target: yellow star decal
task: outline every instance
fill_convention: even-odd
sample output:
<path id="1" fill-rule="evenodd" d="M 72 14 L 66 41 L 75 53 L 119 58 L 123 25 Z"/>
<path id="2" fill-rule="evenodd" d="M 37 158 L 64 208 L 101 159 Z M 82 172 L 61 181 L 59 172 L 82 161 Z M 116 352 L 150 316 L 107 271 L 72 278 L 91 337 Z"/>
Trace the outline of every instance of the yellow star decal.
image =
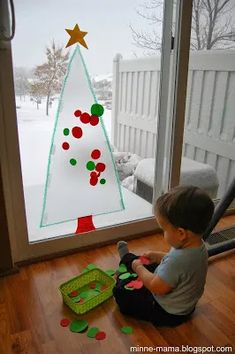
<path id="1" fill-rule="evenodd" d="M 66 48 L 78 42 L 86 48 L 88 49 L 88 47 L 84 39 L 85 35 L 89 32 L 85 32 L 81 31 L 78 25 L 79 24 L 76 24 L 73 29 L 66 29 L 66 31 L 70 36 L 70 38 L 66 46 Z"/>

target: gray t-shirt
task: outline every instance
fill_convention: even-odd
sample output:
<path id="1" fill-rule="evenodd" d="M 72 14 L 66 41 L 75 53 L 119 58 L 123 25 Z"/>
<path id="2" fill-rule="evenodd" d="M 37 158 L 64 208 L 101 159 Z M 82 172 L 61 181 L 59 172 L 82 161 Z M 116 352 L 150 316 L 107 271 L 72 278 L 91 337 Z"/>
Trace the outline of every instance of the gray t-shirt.
<path id="1" fill-rule="evenodd" d="M 163 295 L 159 295 L 153 294 L 160 306 L 169 313 L 180 315 L 189 314 L 193 309 L 203 293 L 205 284 L 208 265 L 208 254 L 204 243 L 199 247 L 195 248 L 177 249 L 172 247 L 168 254 L 164 256 L 161 262 L 156 269 L 155 272 L 160 278 L 173 287 L 172 291 L 170 293 Z"/>

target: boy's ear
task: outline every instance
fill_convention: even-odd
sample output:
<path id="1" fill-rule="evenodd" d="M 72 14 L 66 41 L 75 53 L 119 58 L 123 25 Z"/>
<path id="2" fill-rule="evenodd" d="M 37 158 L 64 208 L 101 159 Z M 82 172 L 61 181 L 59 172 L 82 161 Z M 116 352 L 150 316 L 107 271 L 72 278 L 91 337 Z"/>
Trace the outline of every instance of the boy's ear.
<path id="1" fill-rule="evenodd" d="M 179 226 L 178 230 L 178 234 L 179 236 L 181 241 L 185 240 L 187 237 L 187 230 L 183 229 L 185 228 L 180 228 Z"/>

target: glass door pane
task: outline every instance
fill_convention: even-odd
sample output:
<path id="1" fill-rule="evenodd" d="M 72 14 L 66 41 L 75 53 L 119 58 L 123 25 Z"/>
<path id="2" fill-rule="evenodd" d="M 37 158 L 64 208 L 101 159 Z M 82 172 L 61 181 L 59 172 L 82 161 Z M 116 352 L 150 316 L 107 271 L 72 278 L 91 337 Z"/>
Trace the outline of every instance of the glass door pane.
<path id="1" fill-rule="evenodd" d="M 209 2 L 205 7 L 198 2 L 194 2 L 191 38 L 191 47 L 188 76 L 187 99 L 184 130 L 184 135 L 180 184 L 192 184 L 200 187 L 207 191 L 213 199 L 218 199 L 222 197 L 235 175 L 235 128 L 234 111 L 235 89 L 235 53 L 234 36 L 231 35 L 232 27 L 235 22 L 235 14 L 232 2 L 228 2 L 218 12 L 211 8 L 215 16 L 215 27 L 210 14 Z M 196 13 L 200 14 L 197 18 Z"/>
<path id="2" fill-rule="evenodd" d="M 13 57 L 18 127 L 29 240 L 31 242 L 63 235 L 74 234 L 77 229 L 77 218 L 92 215 L 95 228 L 118 225 L 152 217 L 152 199 L 153 193 L 158 110 L 159 106 L 160 66 L 160 55 L 163 13 L 163 3 L 149 8 L 151 2 L 139 6 L 139 1 L 135 0 L 109 3 L 104 0 L 97 5 L 90 1 L 83 2 L 73 1 L 69 4 L 64 1 L 58 2 L 50 1 L 45 6 L 33 1 L 16 2 L 17 31 L 13 43 Z M 91 144 L 89 159 L 85 157 L 87 146 L 83 144 L 80 152 L 87 178 L 88 185 L 81 191 L 81 182 L 77 182 L 81 192 L 78 196 L 72 175 L 66 173 L 64 177 L 65 162 L 62 150 L 68 150 L 71 142 L 67 137 L 79 139 L 80 130 L 72 130 L 61 124 L 60 128 L 63 133 L 62 141 L 57 136 L 61 112 L 70 99 L 76 95 L 74 90 L 81 88 L 81 95 L 86 95 L 85 90 L 105 109 L 100 122 L 104 125 L 103 136 L 105 146 L 112 150 L 116 171 L 112 173 L 115 189 L 106 192 L 103 204 L 100 195 L 94 197 L 94 204 L 100 199 L 100 209 L 91 209 L 92 199 L 89 193 L 92 177 L 104 171 L 98 171 L 99 157 L 94 157 L 96 148 Z M 76 45 L 64 48 L 70 37 L 65 29 L 72 30 L 77 22 L 81 31 L 88 32 L 84 38 L 89 49 L 80 46 L 79 54 L 74 53 Z M 94 126 L 75 114 L 80 108 L 74 100 L 74 117 L 80 122 L 75 127 L 80 128 L 83 123 L 83 128 Z M 71 154 L 66 168 L 75 168 L 78 160 Z M 106 178 L 94 177 L 101 186 L 106 184 Z M 49 206 L 54 218 L 50 218 L 45 211 Z M 92 115 L 88 104 L 80 113 L 88 112 Z M 111 201 L 119 198 L 119 205 L 115 208 Z M 111 167 L 111 155 L 107 148 L 108 160 Z M 68 201 L 64 191 L 66 187 L 69 191 Z M 54 13 L 54 21 L 47 15 Z M 80 215 L 80 209 L 79 204 L 84 207 Z M 149 25 L 147 13 L 151 16 Z M 53 185 L 54 191 L 50 194 Z M 59 198 L 63 194 L 64 199 Z"/>

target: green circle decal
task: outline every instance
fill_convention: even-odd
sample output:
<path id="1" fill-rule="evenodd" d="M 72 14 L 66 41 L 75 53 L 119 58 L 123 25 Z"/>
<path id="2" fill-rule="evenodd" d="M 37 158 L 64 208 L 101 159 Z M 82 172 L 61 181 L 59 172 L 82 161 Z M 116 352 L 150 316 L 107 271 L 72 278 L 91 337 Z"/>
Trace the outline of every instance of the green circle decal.
<path id="1" fill-rule="evenodd" d="M 70 327 L 70 331 L 77 333 L 82 332 L 87 329 L 88 325 L 88 322 L 85 320 L 75 320 L 71 322 Z"/>
<path id="2" fill-rule="evenodd" d="M 89 171 L 93 171 L 95 168 L 95 163 L 93 161 L 89 161 L 86 166 L 86 167 Z"/>
<path id="3" fill-rule="evenodd" d="M 69 129 L 67 128 L 66 127 L 63 131 L 64 135 L 67 136 L 69 135 Z"/>
<path id="4" fill-rule="evenodd" d="M 121 331 L 125 334 L 132 334 L 133 332 L 133 328 L 130 326 L 123 326 L 121 329 Z"/>
<path id="5" fill-rule="evenodd" d="M 76 160 L 72 158 L 71 160 L 70 158 L 70 163 L 73 167 L 74 166 L 78 163 L 77 162 Z"/>
<path id="6" fill-rule="evenodd" d="M 91 108 L 91 113 L 92 115 L 97 116 L 99 117 L 103 115 L 104 111 L 104 109 L 102 105 L 98 104 L 93 104 Z"/>

